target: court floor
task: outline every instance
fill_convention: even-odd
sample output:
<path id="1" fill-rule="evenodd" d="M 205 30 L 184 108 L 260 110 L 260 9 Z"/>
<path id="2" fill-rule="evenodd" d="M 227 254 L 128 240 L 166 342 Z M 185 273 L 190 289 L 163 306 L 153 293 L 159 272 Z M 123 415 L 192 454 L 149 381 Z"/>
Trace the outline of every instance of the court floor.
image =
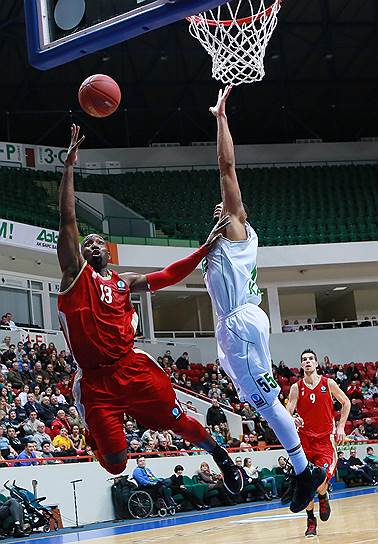
<path id="1" fill-rule="evenodd" d="M 242 505 L 226 509 L 218 509 L 213 511 L 194 513 L 161 519 L 156 518 L 141 522 L 127 522 L 113 526 L 87 531 L 66 533 L 59 535 L 52 534 L 26 540 L 27 544 L 65 544 L 77 542 L 81 544 L 143 544 L 147 543 L 180 544 L 236 544 L 244 543 L 259 544 L 281 544 L 286 541 L 292 544 L 303 542 L 307 516 L 303 513 L 293 514 L 277 501 L 273 503 L 265 503 L 257 505 Z M 313 540 L 326 544 L 378 544 L 378 488 L 366 488 L 358 490 L 347 490 L 334 494 L 332 502 L 332 515 L 327 523 L 318 522 L 318 537 Z"/>

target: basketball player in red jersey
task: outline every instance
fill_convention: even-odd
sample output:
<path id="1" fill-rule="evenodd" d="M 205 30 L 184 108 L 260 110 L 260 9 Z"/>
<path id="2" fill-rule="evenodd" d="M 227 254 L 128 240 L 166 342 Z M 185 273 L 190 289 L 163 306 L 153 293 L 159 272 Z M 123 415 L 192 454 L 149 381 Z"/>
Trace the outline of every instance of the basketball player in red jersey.
<path id="1" fill-rule="evenodd" d="M 172 264 L 163 270 L 145 275 L 139 274 L 120 274 L 108 268 L 110 256 L 104 238 L 95 234 L 87 236 L 80 247 L 75 211 L 74 172 L 78 148 L 85 137 L 78 138 L 80 127 L 73 125 L 71 129 L 71 142 L 67 154 L 59 193 L 60 227 L 58 245 L 58 257 L 62 273 L 61 289 L 58 298 L 59 316 L 67 341 L 80 369 L 75 379 L 74 394 L 78 407 L 85 418 L 89 433 L 96 445 L 96 454 L 102 466 L 112 474 L 119 474 L 126 468 L 127 446 L 123 424 L 124 412 L 133 417 L 144 427 L 156 430 L 170 429 L 209 452 L 223 473 L 225 486 L 233 493 L 239 493 L 242 487 L 242 475 L 224 449 L 219 447 L 198 422 L 184 414 L 167 375 L 149 355 L 134 347 L 134 336 L 137 324 L 137 315 L 131 303 L 130 292 L 155 291 L 179 282 L 195 269 L 229 221 L 228 217 L 218 222 L 213 229 L 204 245 L 188 257 Z"/>
<path id="2" fill-rule="evenodd" d="M 337 460 L 337 453 L 335 445 L 343 443 L 345 439 L 345 433 L 344 429 L 350 410 L 350 401 L 334 380 L 317 374 L 318 363 L 316 354 L 310 349 L 306 349 L 301 355 L 301 366 L 304 372 L 304 378 L 291 386 L 287 409 L 294 417 L 305 454 L 309 461 L 318 466 L 326 468 L 326 478 L 317 490 L 319 502 L 319 516 L 322 521 L 328 521 L 331 512 L 328 493 L 328 483 L 336 470 Z M 314 501 L 312 500 L 307 507 L 307 529 L 305 533 L 306 538 L 316 536 L 317 523 L 314 513 Z M 340 419 L 335 430 L 333 397 L 339 401 L 342 407 Z"/>

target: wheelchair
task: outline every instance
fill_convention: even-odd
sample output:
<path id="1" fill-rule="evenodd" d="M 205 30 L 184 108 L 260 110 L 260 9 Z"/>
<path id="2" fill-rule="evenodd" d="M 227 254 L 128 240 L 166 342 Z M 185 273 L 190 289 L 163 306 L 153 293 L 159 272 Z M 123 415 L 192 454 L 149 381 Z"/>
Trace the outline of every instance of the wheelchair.
<path id="1" fill-rule="evenodd" d="M 176 514 L 176 510 L 175 506 L 167 506 L 166 502 L 161 498 L 154 500 L 152 496 L 147 491 L 139 489 L 133 492 L 132 492 L 128 500 L 127 507 L 130 514 L 133 518 L 145 518 L 153 516 L 156 514 L 161 517 L 165 517 L 168 515 L 174 516 Z"/>

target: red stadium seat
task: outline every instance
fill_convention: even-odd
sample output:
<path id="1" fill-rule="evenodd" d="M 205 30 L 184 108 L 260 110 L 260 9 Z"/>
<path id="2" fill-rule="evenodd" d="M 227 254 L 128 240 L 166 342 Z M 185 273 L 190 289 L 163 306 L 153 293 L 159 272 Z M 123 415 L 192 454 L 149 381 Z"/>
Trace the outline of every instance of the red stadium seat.
<path id="1" fill-rule="evenodd" d="M 353 426 L 352 422 L 348 421 L 345 424 L 345 434 L 347 435 L 351 434 L 351 433 L 353 430 Z"/>
<path id="2" fill-rule="evenodd" d="M 374 399 L 369 399 L 364 399 L 363 403 L 365 408 L 371 410 L 373 409 L 375 404 Z M 378 401 L 378 399 L 375 399 L 376 400 Z M 378 402 L 376 403 L 378 404 Z"/>
<path id="3" fill-rule="evenodd" d="M 356 403 L 354 404 L 356 404 L 361 408 L 363 405 L 363 400 L 359 399 L 356 399 Z"/>
<path id="4" fill-rule="evenodd" d="M 374 398 L 376 399 L 367 399 L 370 400 L 374 400 L 375 405 L 378 406 L 378 397 Z"/>
<path id="5" fill-rule="evenodd" d="M 357 420 L 354 420 L 352 423 L 353 427 L 355 428 L 364 423 L 365 422 L 361 419 Z"/>
<path id="6" fill-rule="evenodd" d="M 290 379 L 290 384 L 292 384 L 296 383 L 299 379 L 299 377 L 293 376 Z"/>

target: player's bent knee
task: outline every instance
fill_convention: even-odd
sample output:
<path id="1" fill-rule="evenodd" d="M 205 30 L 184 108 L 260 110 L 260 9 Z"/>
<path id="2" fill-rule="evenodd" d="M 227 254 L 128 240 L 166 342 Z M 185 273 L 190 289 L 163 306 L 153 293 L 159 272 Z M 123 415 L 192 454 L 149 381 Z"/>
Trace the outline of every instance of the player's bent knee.
<path id="1" fill-rule="evenodd" d="M 96 453 L 98 460 L 103 468 L 113 475 L 117 475 L 121 473 L 125 470 L 127 463 L 127 449 L 122 451 L 114 454 L 106 454 L 102 455 L 97 452 Z"/>

